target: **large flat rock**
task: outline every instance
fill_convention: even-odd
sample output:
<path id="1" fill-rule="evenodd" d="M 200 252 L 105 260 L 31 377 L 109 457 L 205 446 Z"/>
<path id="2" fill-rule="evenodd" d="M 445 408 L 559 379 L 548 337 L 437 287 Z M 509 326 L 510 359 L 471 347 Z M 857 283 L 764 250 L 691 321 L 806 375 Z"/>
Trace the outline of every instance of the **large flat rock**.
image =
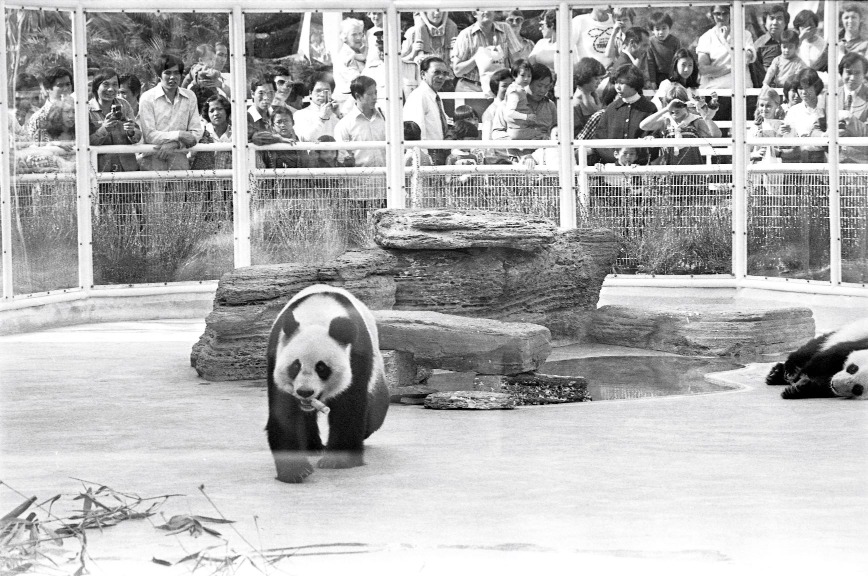
<path id="1" fill-rule="evenodd" d="M 689 309 L 675 305 L 649 302 L 641 307 L 609 305 L 599 308 L 594 316 L 590 334 L 593 339 L 601 343 L 656 350 L 688 355 L 748 356 L 789 352 L 797 348 L 815 335 L 815 323 L 810 309 L 799 307 L 777 307 L 766 304 L 754 304 L 741 301 L 719 303 L 692 303 Z"/>
<path id="2" fill-rule="evenodd" d="M 411 352 L 418 365 L 461 372 L 474 372 L 482 374 L 516 374 L 537 369 L 545 360 L 551 351 L 551 335 L 549 330 L 543 326 L 525 323 L 503 322 L 487 319 L 461 317 L 433 312 L 382 310 L 374 313 L 377 320 L 381 349 Z"/>
<path id="3" fill-rule="evenodd" d="M 557 229 L 555 224 L 547 218 L 510 213 L 504 213 L 476 210 L 438 209 L 381 209 L 374 214 L 375 242 L 382 247 L 405 250 L 433 250 L 477 248 L 508 248 L 531 251 L 554 241 Z"/>

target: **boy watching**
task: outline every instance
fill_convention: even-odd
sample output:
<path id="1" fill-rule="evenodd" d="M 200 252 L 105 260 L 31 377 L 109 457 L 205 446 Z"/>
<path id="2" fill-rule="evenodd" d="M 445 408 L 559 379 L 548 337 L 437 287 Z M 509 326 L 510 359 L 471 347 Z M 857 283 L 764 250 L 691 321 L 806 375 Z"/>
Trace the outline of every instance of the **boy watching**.
<path id="1" fill-rule="evenodd" d="M 652 13 L 649 17 L 649 27 L 651 34 L 648 58 L 650 80 L 658 85 L 667 79 L 672 68 L 674 55 L 682 46 L 681 41 L 670 32 L 673 24 L 670 14 L 658 11 Z"/>
<path id="2" fill-rule="evenodd" d="M 786 30 L 781 33 L 780 42 L 781 54 L 774 58 L 766 73 L 763 83 L 764 86 L 776 88 L 781 87 L 791 78 L 797 76 L 800 71 L 809 67 L 799 58 L 799 48 L 800 38 L 798 33 L 793 30 Z"/>
<path id="3" fill-rule="evenodd" d="M 291 144 L 297 143 L 298 139 L 294 131 L 293 116 L 292 112 L 286 107 L 281 105 L 275 105 L 272 110 L 272 122 L 274 137 L 274 143 Z M 264 155 L 264 163 L 266 168 L 297 168 L 302 167 L 301 157 L 299 151 L 291 150 L 282 150 L 276 151 L 268 150 Z"/>

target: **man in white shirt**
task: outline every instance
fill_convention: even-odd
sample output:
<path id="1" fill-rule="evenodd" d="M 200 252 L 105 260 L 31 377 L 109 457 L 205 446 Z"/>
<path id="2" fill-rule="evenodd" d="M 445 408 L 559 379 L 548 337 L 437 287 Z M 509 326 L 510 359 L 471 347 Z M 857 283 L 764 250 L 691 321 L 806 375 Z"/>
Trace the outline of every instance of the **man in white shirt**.
<path id="1" fill-rule="evenodd" d="M 417 122 L 421 129 L 421 140 L 444 140 L 448 126 L 448 120 L 441 100 L 438 94 L 450 76 L 448 67 L 443 59 L 437 56 L 431 56 L 424 59 L 420 64 L 421 82 L 407 97 L 403 110 L 403 120 Z M 444 163 L 447 151 L 440 149 L 433 149 L 428 151 L 435 164 L 439 165 Z"/>
<path id="2" fill-rule="evenodd" d="M 591 13 L 579 15 L 572 19 L 571 27 L 572 37 L 576 43 L 576 62 L 583 57 L 594 57 L 608 68 L 612 62 L 612 58 L 606 57 L 606 49 L 613 32 L 615 24 L 610 6 L 602 6 L 594 8 Z"/>
<path id="3" fill-rule="evenodd" d="M 385 119 L 382 113 L 377 107 L 377 92 L 376 81 L 361 74 L 350 83 L 350 94 L 356 103 L 335 126 L 335 138 L 337 142 L 370 141 L 379 141 L 384 143 L 383 148 L 358 150 L 352 151 L 356 167 L 382 167 L 386 165 L 386 154 L 385 150 L 386 130 Z"/>
<path id="4" fill-rule="evenodd" d="M 199 112 L 195 95 L 192 91 L 180 86 L 185 66 L 179 57 L 171 54 L 162 54 L 154 64 L 154 71 L 160 78 L 160 84 L 142 94 L 139 104 L 138 122 L 141 127 L 144 143 L 157 145 L 155 151 L 142 155 L 142 167 L 146 170 L 185 170 L 189 168 L 186 149 L 196 145 L 204 133 L 204 127 Z"/>
<path id="5" fill-rule="evenodd" d="M 317 142 L 321 136 L 334 136 L 334 130 L 340 118 L 337 103 L 331 99 L 336 85 L 331 75 L 327 72 L 316 72 L 312 77 L 310 83 L 311 92 L 310 97 L 310 105 L 297 111 L 293 115 L 295 131 L 300 140 L 304 142 Z"/>

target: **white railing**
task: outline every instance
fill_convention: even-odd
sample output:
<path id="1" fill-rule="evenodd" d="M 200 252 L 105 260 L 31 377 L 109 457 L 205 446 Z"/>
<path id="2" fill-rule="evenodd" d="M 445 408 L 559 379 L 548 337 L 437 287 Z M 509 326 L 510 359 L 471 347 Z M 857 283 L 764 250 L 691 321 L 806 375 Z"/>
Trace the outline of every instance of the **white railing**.
<path id="1" fill-rule="evenodd" d="M 732 164 L 644 167 L 640 169 L 602 170 L 587 164 L 587 149 L 623 145 L 622 141 L 569 141 L 567 129 L 557 141 L 434 142 L 404 143 L 401 122 L 401 83 L 398 62 L 399 12 L 424 9 L 434 5 L 421 0 L 301 0 L 292 3 L 291 10 L 382 10 L 385 14 L 388 91 L 386 101 L 387 141 L 380 143 L 274 145 L 261 147 L 248 143 L 243 97 L 233 97 L 234 143 L 196 146 L 198 152 L 232 151 L 232 169 L 181 173 L 143 172 L 108 174 L 95 172 L 97 154 L 145 152 L 150 146 L 89 146 L 86 130 L 78 130 L 74 198 L 55 199 L 75 208 L 74 275 L 45 290 L 28 290 L 15 279 L 22 266 L 15 246 L 28 225 L 39 223 L 42 207 L 21 195 L 21 185 L 48 195 L 51 181 L 69 177 L 52 175 L 16 175 L 11 173 L 7 91 L 0 96 L 0 222 L 2 249 L 2 309 L 71 292 L 89 293 L 133 284 L 135 290 L 156 289 L 187 290 L 193 284 L 209 281 L 230 268 L 289 257 L 286 251 L 309 251 L 310 246 L 287 246 L 273 253 L 270 243 L 289 230 L 279 228 L 289 216 L 295 229 L 323 242 L 354 243 L 364 235 L 358 228 L 363 213 L 381 205 L 397 208 L 438 201 L 513 206 L 520 210 L 541 210 L 567 229 L 585 224 L 593 208 L 595 184 L 608 174 L 630 174 L 639 178 L 728 176 L 725 194 L 732 230 L 731 271 L 718 276 L 726 285 L 761 287 L 818 293 L 868 295 L 865 281 L 847 282 L 841 255 L 842 238 L 859 242 L 861 199 L 852 199 L 855 179 L 868 175 L 868 166 L 838 164 L 838 145 L 868 145 L 868 139 L 839 138 L 833 129 L 825 138 L 775 140 L 775 145 L 819 145 L 830 150 L 827 165 L 749 165 L 745 147 L 768 144 L 769 140 L 748 138 L 742 94 L 755 94 L 758 90 L 745 90 L 743 79 L 737 74 L 731 90 L 716 90 L 720 96 L 733 95 L 733 136 L 699 142 L 712 155 L 732 156 Z M 751 274 L 749 245 L 756 230 L 751 227 L 753 175 L 792 175 L 826 173 L 823 184 L 828 203 L 828 280 L 766 278 Z M 205 255 L 217 256 L 219 264 L 189 278 L 167 277 L 155 282 L 100 281 L 94 275 L 104 274 L 105 230 L 113 222 L 119 246 L 126 246 L 129 225 L 145 241 L 135 249 L 154 250 L 156 241 L 147 231 L 164 216 L 189 219 L 202 229 L 196 241 Z M 412 148 L 505 148 L 556 148 L 558 166 L 462 166 L 406 168 L 403 151 Z M 78 126 L 86 126 L 86 12 L 139 11 L 140 6 L 127 0 L 34 0 L 24 3 L 0 0 L 1 9 L 67 10 L 71 12 Z M 233 95 L 246 92 L 245 13 L 287 11 L 286 3 L 273 0 L 233 1 L 157 0 L 147 10 L 224 12 L 229 19 Z M 383 168 L 299 169 L 257 169 L 256 153 L 292 149 L 299 151 L 372 149 L 385 148 L 387 161 Z M 558 8 L 558 30 L 569 31 L 570 9 L 596 6 L 592 0 L 568 2 L 530 2 L 524 9 Z M 830 63 L 837 61 L 837 14 L 841 3 L 833 0 L 825 4 Z M 509 177 L 529 191 L 535 184 L 543 192 L 521 199 L 492 195 L 492 178 L 501 178 L 499 192 L 509 189 Z M 104 203 L 100 187 L 129 186 L 116 197 L 133 197 L 131 212 Z M 572 113 L 569 104 L 572 88 L 568 82 L 557 83 L 559 126 L 567 125 Z M 743 1 L 731 1 L 735 47 L 743 46 Z M 504 8 L 503 4 L 486 0 L 471 4 L 450 0 L 436 4 L 445 9 Z M 630 142 L 645 147 L 697 147 L 696 139 Z M 6 19 L 0 20 L 0 61 L 6 62 Z M 830 70 L 829 102 L 837 102 L 836 70 Z M 568 33 L 559 35 L 560 52 L 574 54 Z M 481 95 L 464 93 L 445 93 L 441 96 L 461 102 Z M 558 76 L 569 78 L 571 58 L 561 58 Z M 667 283 L 691 285 L 689 274 L 666 278 Z M 744 69 L 743 49 L 734 50 L 734 69 Z M 667 6 L 710 5 L 715 2 L 675 1 L 666 2 Z M 837 107 L 829 105 L 828 125 L 837 126 Z M 9 86 L 6 67 L 0 65 L 0 85 Z M 842 215 L 842 188 L 846 188 L 847 212 Z M 436 185 L 449 194 L 426 194 Z M 198 206 L 187 215 L 180 206 Z M 219 244 L 231 234 L 231 246 Z M 645 281 L 639 274 L 628 282 Z M 343 224 L 354 229 L 348 236 Z"/>

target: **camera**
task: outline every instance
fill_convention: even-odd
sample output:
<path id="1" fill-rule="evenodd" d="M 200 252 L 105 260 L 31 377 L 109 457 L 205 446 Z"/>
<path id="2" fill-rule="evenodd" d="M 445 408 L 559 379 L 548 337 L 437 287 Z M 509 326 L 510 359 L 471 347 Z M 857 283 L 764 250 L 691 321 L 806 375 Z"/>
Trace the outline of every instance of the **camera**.
<path id="1" fill-rule="evenodd" d="M 107 116 L 110 120 L 115 120 L 123 122 L 125 119 L 123 112 L 122 106 L 118 104 L 113 104 L 109 113 Z"/>

